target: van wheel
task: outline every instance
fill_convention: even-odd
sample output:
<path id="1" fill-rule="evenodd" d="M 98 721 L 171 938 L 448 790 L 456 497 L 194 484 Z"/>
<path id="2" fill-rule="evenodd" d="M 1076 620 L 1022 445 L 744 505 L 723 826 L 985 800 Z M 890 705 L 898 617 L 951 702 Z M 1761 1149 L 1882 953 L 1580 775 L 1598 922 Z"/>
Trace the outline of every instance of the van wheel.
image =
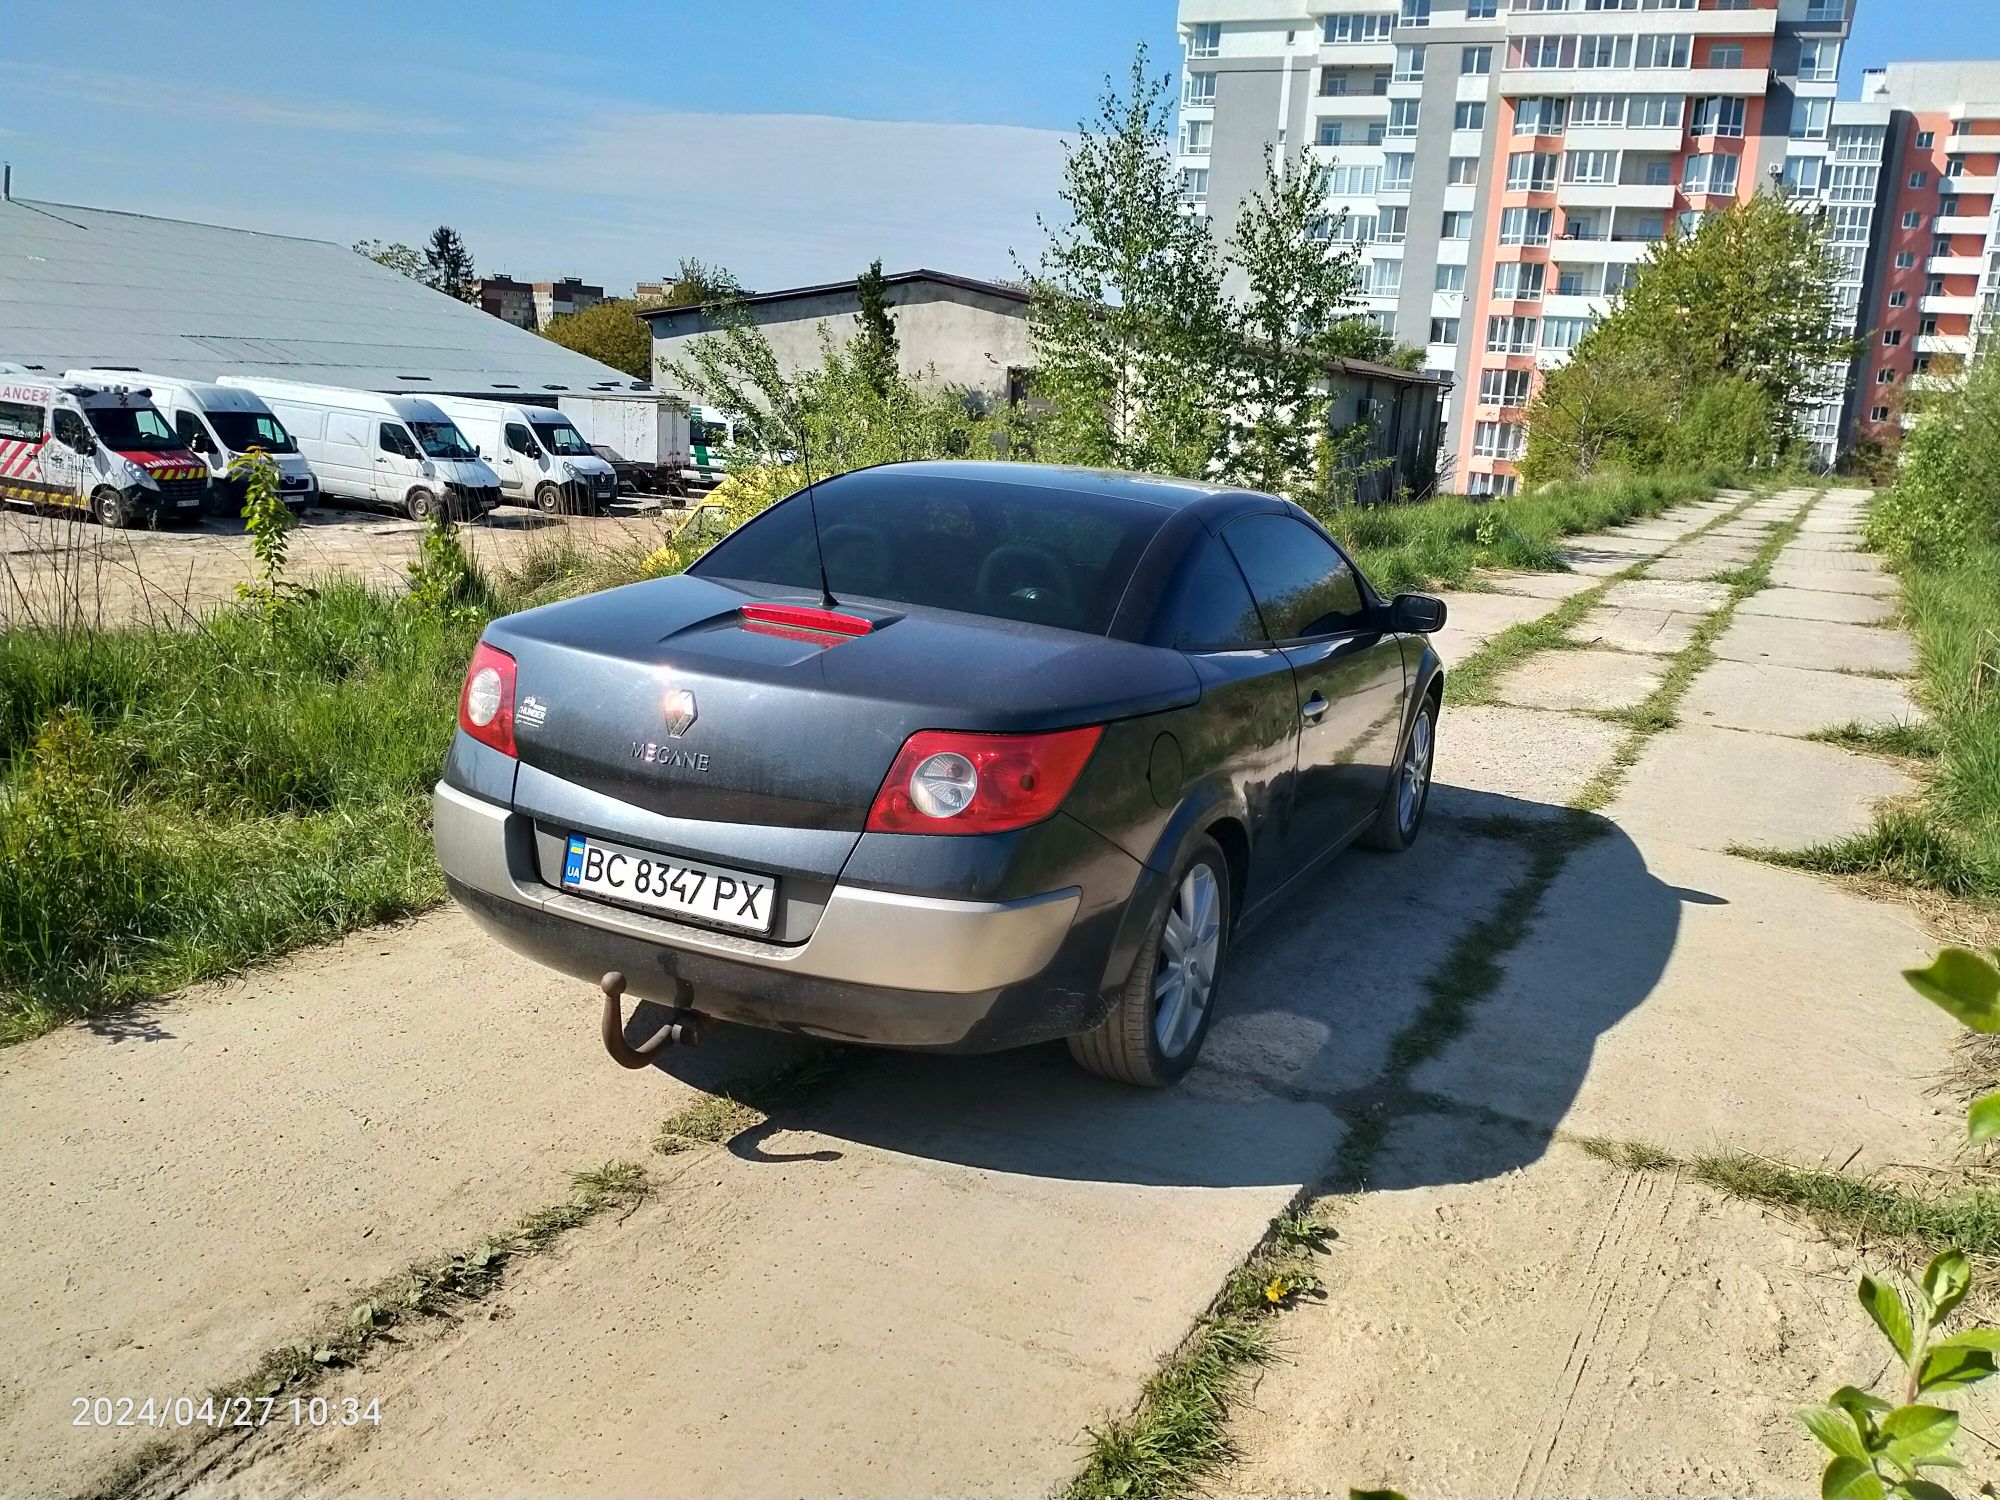
<path id="1" fill-rule="evenodd" d="M 126 529 L 134 524 L 133 512 L 123 493 L 106 485 L 93 492 L 90 509 L 92 515 L 101 526 L 116 529 Z"/>
<path id="2" fill-rule="evenodd" d="M 437 501 L 430 491 L 420 488 L 412 490 L 406 498 L 405 507 L 406 512 L 411 519 L 422 522 L 427 522 L 437 513 Z"/>
<path id="3" fill-rule="evenodd" d="M 1147 1087 L 1161 1087 L 1176 1081 L 1194 1064 L 1213 1018 L 1229 939 L 1230 894 L 1228 864 L 1218 844 L 1203 837 L 1176 872 L 1167 897 L 1151 923 L 1138 958 L 1117 1004 L 1097 1028 L 1066 1040 L 1069 1052 L 1082 1067 L 1103 1077 Z"/>
<path id="4" fill-rule="evenodd" d="M 535 501 L 537 508 L 545 514 L 552 515 L 561 514 L 564 508 L 560 488 L 554 484 L 542 484 L 535 492 Z"/>

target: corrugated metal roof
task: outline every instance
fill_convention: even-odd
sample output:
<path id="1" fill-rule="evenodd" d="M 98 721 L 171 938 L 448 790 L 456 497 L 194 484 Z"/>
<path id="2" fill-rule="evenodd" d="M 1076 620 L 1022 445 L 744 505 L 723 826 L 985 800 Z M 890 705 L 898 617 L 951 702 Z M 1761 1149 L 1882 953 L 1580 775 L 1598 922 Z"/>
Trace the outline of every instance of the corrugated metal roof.
<path id="1" fill-rule="evenodd" d="M 22 200 L 0 200 L 0 359 L 52 371 L 82 367 L 128 367 L 206 381 L 224 373 L 295 379 L 362 389 L 460 393 L 586 391 L 608 384 L 629 390 L 631 377 L 434 291 L 333 243 L 117 212 Z"/>

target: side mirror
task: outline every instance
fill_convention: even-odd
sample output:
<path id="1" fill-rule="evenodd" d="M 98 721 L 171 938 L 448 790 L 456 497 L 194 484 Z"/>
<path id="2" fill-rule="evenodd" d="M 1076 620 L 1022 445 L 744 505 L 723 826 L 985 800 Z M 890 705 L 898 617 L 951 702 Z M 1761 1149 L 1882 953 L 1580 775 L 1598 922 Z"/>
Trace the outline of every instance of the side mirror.
<path id="1" fill-rule="evenodd" d="M 1418 593 L 1404 593 L 1395 597 L 1389 608 L 1389 628 L 1394 632 L 1412 634 L 1430 634 L 1442 628 L 1447 619 L 1447 607 L 1441 599 Z"/>

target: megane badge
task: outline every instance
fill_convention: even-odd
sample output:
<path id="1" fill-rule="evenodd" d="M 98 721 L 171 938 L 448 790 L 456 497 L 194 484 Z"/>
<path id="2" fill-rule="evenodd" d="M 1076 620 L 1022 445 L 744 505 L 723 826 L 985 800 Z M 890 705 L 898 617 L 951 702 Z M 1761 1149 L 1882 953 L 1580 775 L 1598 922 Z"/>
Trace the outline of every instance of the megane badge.
<path id="1" fill-rule="evenodd" d="M 663 710 L 666 728 L 670 737 L 682 737 L 697 719 L 696 701 L 691 691 L 684 689 L 670 689 L 663 699 Z"/>

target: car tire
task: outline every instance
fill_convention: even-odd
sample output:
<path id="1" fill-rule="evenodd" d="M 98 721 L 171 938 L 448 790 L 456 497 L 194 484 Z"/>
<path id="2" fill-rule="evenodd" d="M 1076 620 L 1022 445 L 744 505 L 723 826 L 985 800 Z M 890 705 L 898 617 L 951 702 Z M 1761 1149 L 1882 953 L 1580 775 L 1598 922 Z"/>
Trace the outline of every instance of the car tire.
<path id="1" fill-rule="evenodd" d="M 1362 836 L 1364 846 L 1386 852 L 1402 852 L 1417 840 L 1427 806 L 1436 745 L 1437 698 L 1427 694 L 1420 704 L 1403 744 L 1394 774 L 1386 790 L 1375 819 Z"/>
<path id="2" fill-rule="evenodd" d="M 535 495 L 536 506 L 544 515 L 557 516 L 563 513 L 564 507 L 561 491 L 555 484 L 545 483 L 537 488 Z"/>
<path id="3" fill-rule="evenodd" d="M 1164 1087 L 1178 1080 L 1196 1061 L 1215 1013 L 1229 941 L 1231 898 L 1229 869 L 1219 845 L 1204 836 L 1176 870 L 1167 895 L 1149 925 L 1136 962 L 1116 1005 L 1095 1029 L 1066 1039 L 1071 1056 L 1086 1070 L 1110 1079 L 1144 1087 Z M 1177 951 L 1184 955 L 1177 986 L 1163 980 L 1163 962 L 1174 962 L 1167 950 L 1175 932 L 1183 935 Z M 1205 967 L 1207 984 L 1200 993 L 1188 987 Z M 1192 927 L 1193 947 L 1184 940 Z"/>
<path id="4" fill-rule="evenodd" d="M 426 489 L 418 488 L 413 490 L 407 495 L 404 508 L 409 518 L 415 521 L 428 522 L 437 510 L 437 499 Z"/>
<path id="5" fill-rule="evenodd" d="M 135 515 L 122 493 L 106 485 L 93 492 L 89 512 L 101 526 L 113 529 L 127 529 L 135 524 Z"/>

